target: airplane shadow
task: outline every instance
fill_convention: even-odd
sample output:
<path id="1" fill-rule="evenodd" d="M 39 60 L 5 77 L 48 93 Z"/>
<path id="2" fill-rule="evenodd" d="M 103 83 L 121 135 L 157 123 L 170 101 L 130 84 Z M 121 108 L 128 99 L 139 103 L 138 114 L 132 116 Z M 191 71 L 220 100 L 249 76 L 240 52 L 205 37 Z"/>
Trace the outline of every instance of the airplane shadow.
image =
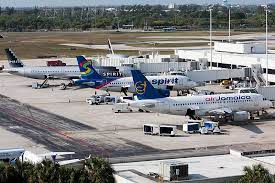
<path id="1" fill-rule="evenodd" d="M 224 123 L 221 125 L 227 125 L 238 126 L 248 131 L 250 131 L 256 134 L 261 134 L 265 133 L 256 125 L 266 124 L 262 121 L 264 120 L 249 120 L 251 121 L 241 122 L 236 121 L 232 122 Z"/>

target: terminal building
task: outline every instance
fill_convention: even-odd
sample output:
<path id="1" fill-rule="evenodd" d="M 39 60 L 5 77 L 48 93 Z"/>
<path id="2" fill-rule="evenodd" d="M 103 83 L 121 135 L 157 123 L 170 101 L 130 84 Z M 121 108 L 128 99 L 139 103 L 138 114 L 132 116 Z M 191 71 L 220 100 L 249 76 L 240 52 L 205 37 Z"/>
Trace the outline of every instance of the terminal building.
<path id="1" fill-rule="evenodd" d="M 266 53 L 265 43 L 245 42 L 227 43 L 219 42 L 215 42 L 214 49 L 212 52 L 212 66 L 216 68 L 225 68 L 232 69 L 243 67 L 250 67 L 254 64 L 260 64 L 263 69 L 263 74 L 266 73 Z M 175 50 L 175 54 L 181 59 L 188 61 L 196 61 L 207 60 L 210 66 L 211 56 L 209 49 L 200 49 L 186 50 L 182 50 Z M 268 80 L 273 86 L 275 83 L 275 62 L 272 61 L 275 60 L 275 54 L 269 50 L 268 53 Z M 266 75 L 264 74 L 264 78 L 266 79 Z"/>

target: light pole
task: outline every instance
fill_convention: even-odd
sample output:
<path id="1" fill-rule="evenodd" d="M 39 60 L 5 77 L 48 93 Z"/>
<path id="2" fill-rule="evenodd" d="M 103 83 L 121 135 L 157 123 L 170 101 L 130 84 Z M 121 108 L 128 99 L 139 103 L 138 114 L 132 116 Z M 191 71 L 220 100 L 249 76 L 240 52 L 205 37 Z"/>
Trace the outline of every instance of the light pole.
<path id="1" fill-rule="evenodd" d="M 229 26 L 228 24 L 229 31 L 228 34 L 229 32 L 228 37 L 229 44 L 231 41 L 231 6 L 228 7 L 229 11 Z"/>
<path id="2" fill-rule="evenodd" d="M 211 7 L 213 6 L 209 7 L 210 17 L 210 69 L 212 69 L 213 54 L 212 51 L 212 13 L 213 7 Z"/>
<path id="3" fill-rule="evenodd" d="M 266 86 L 268 86 L 268 10 L 269 12 L 267 4 L 261 6 L 264 7 L 265 11 L 266 21 L 265 19 L 266 23 Z"/>
<path id="4" fill-rule="evenodd" d="M 238 5 L 234 6 L 232 5 L 228 5 L 228 15 L 229 13 L 228 17 L 229 15 L 228 29 L 228 38 L 229 44 L 231 41 L 231 9 L 235 7 L 236 8 L 240 6 Z"/>

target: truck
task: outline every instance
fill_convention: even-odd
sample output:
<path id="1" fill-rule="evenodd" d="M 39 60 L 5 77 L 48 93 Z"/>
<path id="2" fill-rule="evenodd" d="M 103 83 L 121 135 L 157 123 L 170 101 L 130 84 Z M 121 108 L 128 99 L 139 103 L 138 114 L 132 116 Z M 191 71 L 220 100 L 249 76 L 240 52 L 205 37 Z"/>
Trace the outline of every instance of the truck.
<path id="1" fill-rule="evenodd" d="M 98 105 L 100 103 L 96 95 L 94 95 L 88 98 L 86 98 L 86 102 L 91 105 L 95 105 L 93 104 Z"/>
<path id="2" fill-rule="evenodd" d="M 107 94 L 97 95 L 93 95 L 90 97 L 86 98 L 86 102 L 90 104 L 90 105 L 94 105 L 94 104 L 98 105 L 98 104 L 103 103 L 105 102 L 105 98 L 110 95 L 109 94 L 109 93 L 105 93 Z"/>
<path id="3" fill-rule="evenodd" d="M 194 133 L 199 132 L 200 128 L 200 123 L 187 123 L 183 124 L 183 131 L 186 133 Z"/>
<path id="4" fill-rule="evenodd" d="M 159 125 L 153 124 L 144 124 L 143 126 L 143 130 L 144 134 L 152 135 L 156 135 L 160 133 Z"/>
<path id="5" fill-rule="evenodd" d="M 65 63 L 60 60 L 55 60 L 53 61 L 47 61 L 47 66 L 66 66 L 66 63 Z"/>
<path id="6" fill-rule="evenodd" d="M 176 126 L 168 125 L 160 125 L 159 130 L 160 128 L 160 132 L 159 135 L 162 136 L 175 136 L 177 133 L 177 128 Z"/>
<path id="7" fill-rule="evenodd" d="M 114 113 L 118 113 L 125 112 L 125 113 L 129 112 L 133 112 L 134 111 L 130 108 L 128 103 L 115 103 L 112 108 L 112 110 Z"/>

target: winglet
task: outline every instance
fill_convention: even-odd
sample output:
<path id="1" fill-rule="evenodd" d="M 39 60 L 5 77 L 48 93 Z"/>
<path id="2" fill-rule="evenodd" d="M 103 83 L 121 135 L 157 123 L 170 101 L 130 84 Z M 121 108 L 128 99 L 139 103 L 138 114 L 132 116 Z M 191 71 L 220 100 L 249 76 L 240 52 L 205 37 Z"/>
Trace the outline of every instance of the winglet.
<path id="1" fill-rule="evenodd" d="M 86 60 L 83 56 L 77 56 L 77 59 L 81 75 L 81 78 L 84 79 L 102 79 L 103 77 L 97 73 L 97 72 L 93 67 L 91 62 Z"/>
<path id="2" fill-rule="evenodd" d="M 138 70 L 131 70 L 132 75 L 134 83 L 134 86 L 136 91 L 137 97 L 139 100 L 148 99 L 152 99 L 169 97 L 170 93 L 170 91 L 168 90 L 159 89 L 155 89 L 152 85 L 142 73 Z"/>

